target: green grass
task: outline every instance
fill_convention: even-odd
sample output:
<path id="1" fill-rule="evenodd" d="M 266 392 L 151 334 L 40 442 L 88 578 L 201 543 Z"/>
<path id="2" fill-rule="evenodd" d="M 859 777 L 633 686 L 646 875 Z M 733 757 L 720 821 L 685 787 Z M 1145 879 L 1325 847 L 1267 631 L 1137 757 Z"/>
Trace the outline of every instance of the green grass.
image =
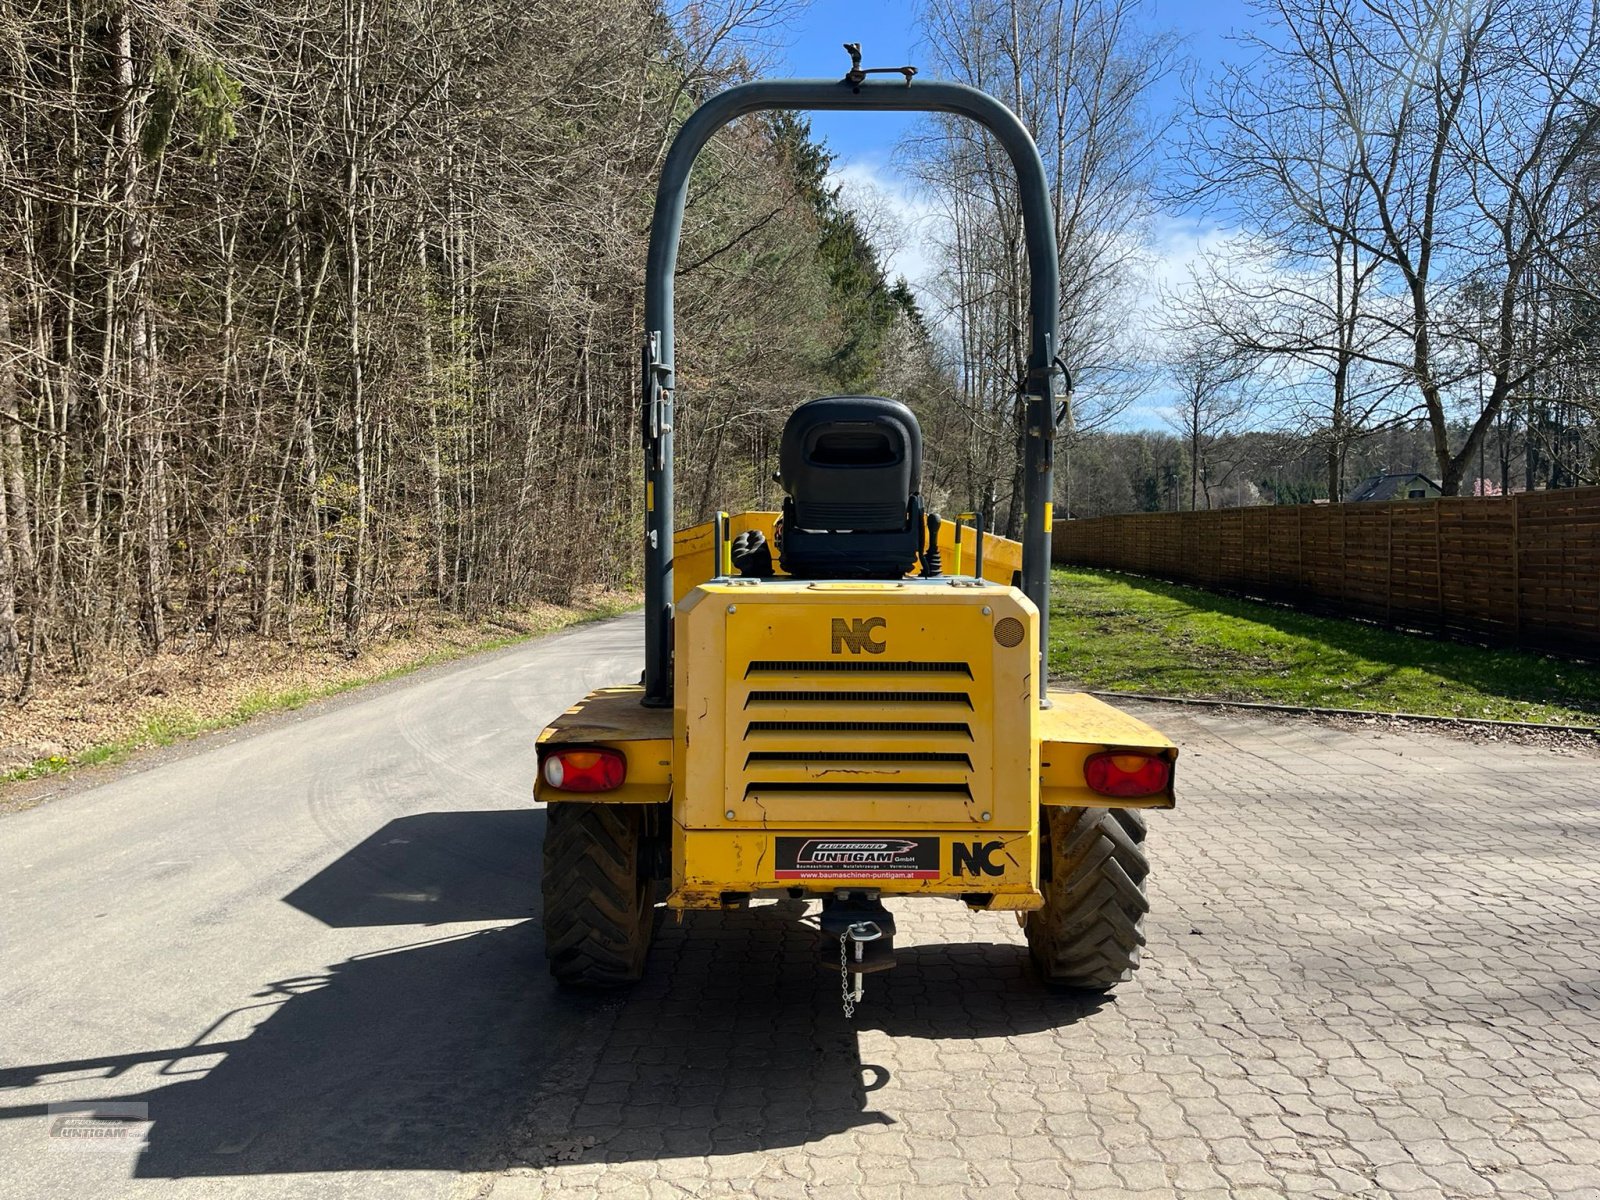
<path id="1" fill-rule="evenodd" d="M 1525 652 L 1491 649 L 1397 632 L 1361 622 L 1317 616 L 1165 582 L 1107 572 L 1073 569 L 1055 572 L 1049 645 L 1051 673 L 1089 690 L 1252 701 L 1425 715 L 1586 725 L 1600 725 L 1600 671 L 1591 666 Z"/>
<path id="2" fill-rule="evenodd" d="M 246 695 L 233 706 L 215 715 L 182 710 L 149 718 L 128 737 L 93 745 L 69 755 L 52 755 L 0 774 L 0 786 L 70 771 L 76 768 L 120 763 L 139 751 L 168 746 L 207 733 L 240 725 L 260 715 L 294 710 L 313 702 L 375 684 L 393 680 L 442 663 L 528 641 L 571 626 L 617 615 L 627 610 L 628 605 L 603 603 L 576 609 L 551 624 L 523 633 L 496 636 L 436 651 L 392 669 L 321 685 L 263 689 Z"/>

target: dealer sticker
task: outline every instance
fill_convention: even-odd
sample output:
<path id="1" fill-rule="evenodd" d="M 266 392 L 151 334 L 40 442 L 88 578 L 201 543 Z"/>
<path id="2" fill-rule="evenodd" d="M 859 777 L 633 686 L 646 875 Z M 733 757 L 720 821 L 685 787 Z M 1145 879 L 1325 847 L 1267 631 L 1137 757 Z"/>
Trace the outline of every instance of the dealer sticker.
<path id="1" fill-rule="evenodd" d="M 940 844 L 937 838 L 918 839 L 900 838 L 824 838 L 780 837 L 776 839 L 775 879 L 792 879 L 837 877 L 857 879 L 940 879 Z"/>

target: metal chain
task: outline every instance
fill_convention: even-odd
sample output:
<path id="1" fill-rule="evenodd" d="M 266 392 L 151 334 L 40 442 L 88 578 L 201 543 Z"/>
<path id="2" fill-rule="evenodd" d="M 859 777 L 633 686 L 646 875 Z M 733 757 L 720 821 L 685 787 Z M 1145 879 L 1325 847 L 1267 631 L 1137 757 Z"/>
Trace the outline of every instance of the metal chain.
<path id="1" fill-rule="evenodd" d="M 844 1015 L 847 1020 L 853 1019 L 855 1008 L 852 992 L 849 968 L 848 951 L 849 936 L 847 932 L 840 935 L 841 988 Z"/>

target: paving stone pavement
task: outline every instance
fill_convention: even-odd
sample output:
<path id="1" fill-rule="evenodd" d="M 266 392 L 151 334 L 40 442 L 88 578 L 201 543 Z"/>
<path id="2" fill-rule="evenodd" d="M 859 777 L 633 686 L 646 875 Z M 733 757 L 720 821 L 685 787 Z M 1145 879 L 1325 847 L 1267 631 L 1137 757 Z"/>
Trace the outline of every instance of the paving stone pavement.
<path id="1" fill-rule="evenodd" d="M 1140 974 L 1103 1005 L 1061 999 L 1036 982 L 1016 920 L 933 901 L 898 902 L 903 964 L 869 982 L 867 1000 L 850 1024 L 840 1014 L 837 977 L 818 970 L 801 906 L 785 903 L 662 926 L 645 983 L 624 998 L 599 1001 L 566 1037 L 559 1077 L 544 1080 L 517 1156 L 529 1165 L 462 1179 L 462 1194 L 504 1200 L 551 1196 L 960 1197 L 1501 1197 L 1600 1200 L 1600 757 L 1513 745 L 1478 745 L 1426 733 L 1359 732 L 1261 716 L 1140 709 L 1182 745 L 1179 809 L 1152 815 L 1150 944 Z"/>

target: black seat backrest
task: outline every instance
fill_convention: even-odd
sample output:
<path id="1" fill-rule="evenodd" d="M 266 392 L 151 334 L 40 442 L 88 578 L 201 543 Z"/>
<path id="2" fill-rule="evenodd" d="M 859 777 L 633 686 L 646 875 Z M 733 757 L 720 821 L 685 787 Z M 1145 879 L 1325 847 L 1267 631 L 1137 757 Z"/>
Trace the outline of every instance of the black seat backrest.
<path id="1" fill-rule="evenodd" d="M 899 578 L 913 567 L 921 543 L 921 431 L 914 414 L 901 402 L 877 397 L 825 397 L 800 405 L 787 420 L 779 447 L 779 480 L 786 493 L 781 559 L 785 572 L 803 578 Z"/>
<path id="2" fill-rule="evenodd" d="M 905 529 L 911 497 L 920 490 L 921 432 L 915 417 L 903 403 L 882 397 L 838 397 L 815 399 L 799 406 L 790 416 L 783 431 L 779 452 L 780 482 L 794 502 L 795 518 L 800 529 L 823 531 L 887 532 Z"/>

